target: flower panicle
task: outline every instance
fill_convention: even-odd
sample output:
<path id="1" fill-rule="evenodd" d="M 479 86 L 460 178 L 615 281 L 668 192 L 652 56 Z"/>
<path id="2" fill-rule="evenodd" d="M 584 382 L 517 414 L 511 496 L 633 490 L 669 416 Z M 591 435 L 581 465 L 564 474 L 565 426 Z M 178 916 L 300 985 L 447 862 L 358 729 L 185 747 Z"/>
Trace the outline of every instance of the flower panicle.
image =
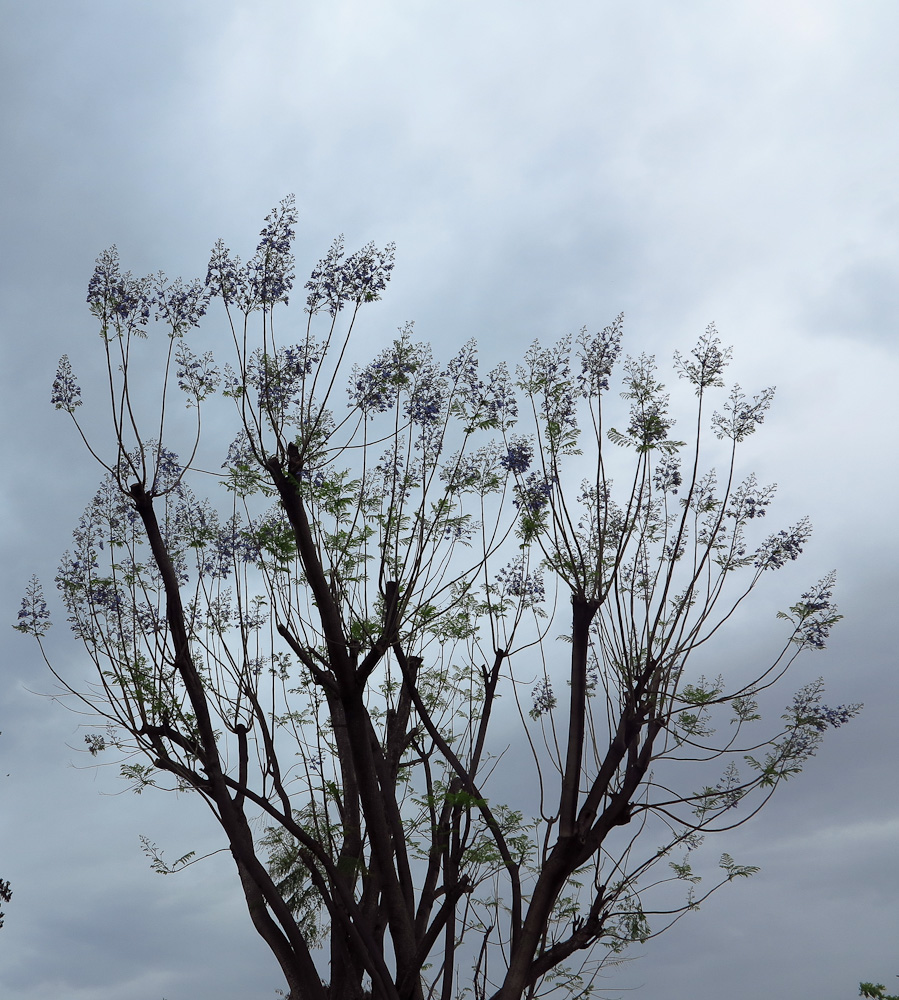
<path id="1" fill-rule="evenodd" d="M 75 378 L 70 361 L 67 355 L 63 355 L 58 364 L 56 375 L 52 386 L 51 403 L 58 409 L 63 409 L 73 415 L 76 408 L 82 405 L 81 390 Z"/>
<path id="2" fill-rule="evenodd" d="M 314 314 L 325 308 L 333 319 L 349 303 L 359 304 L 378 300 L 390 279 L 395 263 L 395 244 L 389 243 L 382 251 L 371 242 L 349 257 L 345 256 L 344 239 L 342 235 L 334 240 L 328 254 L 320 260 L 306 284 L 307 296 L 307 312 Z"/>
<path id="3" fill-rule="evenodd" d="M 45 599 L 42 586 L 36 575 L 30 579 L 17 616 L 17 622 L 12 627 L 24 634 L 30 634 L 37 638 L 43 637 L 51 626 L 51 615 Z"/>

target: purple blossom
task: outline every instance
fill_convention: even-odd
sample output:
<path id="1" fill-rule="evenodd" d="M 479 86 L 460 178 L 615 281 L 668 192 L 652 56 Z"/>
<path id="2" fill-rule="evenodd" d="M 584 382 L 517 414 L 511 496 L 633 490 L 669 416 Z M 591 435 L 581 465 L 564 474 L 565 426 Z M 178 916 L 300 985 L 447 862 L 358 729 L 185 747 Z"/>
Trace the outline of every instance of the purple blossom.
<path id="1" fill-rule="evenodd" d="M 443 413 L 446 394 L 446 378 L 432 361 L 429 352 L 423 351 L 414 373 L 414 378 L 403 410 L 413 423 L 423 427 L 439 422 Z"/>
<path id="2" fill-rule="evenodd" d="M 714 412 L 712 419 L 713 431 L 719 439 L 729 438 L 736 442 L 740 442 L 753 433 L 757 426 L 762 424 L 776 390 L 772 387 L 766 388 L 758 395 L 754 397 L 752 403 L 748 403 L 739 386 L 735 386 L 724 406 L 724 414 Z"/>
<path id="3" fill-rule="evenodd" d="M 222 468 L 243 465 L 251 465 L 255 460 L 249 437 L 243 428 L 229 447 L 225 463 L 223 463 Z"/>
<path id="4" fill-rule="evenodd" d="M 200 320 L 206 313 L 211 296 L 211 292 L 204 283 L 197 279 L 185 285 L 180 277 L 169 284 L 161 272 L 157 277 L 155 291 L 156 319 L 164 321 L 171 327 L 171 336 L 180 337 L 192 327 L 198 327 Z"/>
<path id="5" fill-rule="evenodd" d="M 589 336 L 586 327 L 582 329 L 577 341 L 579 348 L 578 354 L 581 364 L 581 370 L 577 377 L 579 392 L 586 398 L 598 397 L 601 392 L 609 388 L 609 377 L 620 352 L 622 335 L 624 314 L 620 313 L 613 322 L 599 333 Z"/>
<path id="6" fill-rule="evenodd" d="M 82 405 L 81 390 L 75 379 L 68 356 L 64 354 L 59 362 L 52 389 L 51 402 L 57 409 L 64 409 L 72 415 L 77 407 Z"/>
<path id="7" fill-rule="evenodd" d="M 313 271 L 305 287 L 308 291 L 307 309 L 310 314 L 315 314 L 324 306 L 334 318 L 348 301 L 358 304 L 377 300 L 386 287 L 394 267 L 395 246 L 391 242 L 381 251 L 371 242 L 348 258 L 344 257 L 344 240 L 342 235 L 334 240 L 330 250 Z"/>
<path id="8" fill-rule="evenodd" d="M 153 440 L 148 440 L 138 447 L 120 454 L 117 470 L 117 478 L 120 483 L 135 478 L 147 489 L 147 482 L 152 483 L 147 491 L 152 496 L 159 496 L 174 492 L 179 492 L 182 488 L 181 483 L 185 470 L 180 464 L 177 454 Z"/>
<path id="9" fill-rule="evenodd" d="M 534 471 L 515 486 L 515 495 L 513 502 L 518 510 L 531 517 L 538 516 L 549 501 L 556 483 L 556 479 Z"/>
<path id="10" fill-rule="evenodd" d="M 408 385 L 408 376 L 416 369 L 410 358 L 402 359 L 397 345 L 383 352 L 373 361 L 362 369 L 355 365 L 352 372 L 349 390 L 350 406 L 356 406 L 368 415 L 377 412 L 385 412 L 393 407 L 399 391 Z"/>
<path id="11" fill-rule="evenodd" d="M 790 608 L 790 614 L 780 612 L 777 616 L 787 619 L 795 624 L 797 630 L 792 641 L 804 648 L 824 649 L 832 627 L 842 619 L 832 598 L 836 578 L 835 573 L 830 573 L 820 580 L 808 591 L 802 594 L 799 602 Z"/>
<path id="12" fill-rule="evenodd" d="M 295 276 L 295 261 L 291 252 L 298 216 L 293 195 L 288 195 L 266 218 L 254 256 L 247 264 L 248 281 L 255 301 L 265 308 L 270 308 L 277 302 L 288 303 L 288 294 L 292 287 Z"/>
<path id="13" fill-rule="evenodd" d="M 383 501 L 387 499 L 391 508 L 398 508 L 407 500 L 411 492 L 413 476 L 405 471 L 406 463 L 405 457 L 395 441 L 380 457 L 378 461 L 366 475 L 366 494 L 371 490 L 371 495 Z"/>
<path id="14" fill-rule="evenodd" d="M 121 614 L 124 604 L 122 596 L 111 580 L 94 581 L 87 591 L 87 599 L 94 613 L 99 611 L 107 616 L 117 617 Z"/>
<path id="15" fill-rule="evenodd" d="M 863 706 L 859 704 L 841 705 L 832 708 L 820 703 L 823 692 L 823 682 L 819 680 L 803 687 L 794 697 L 783 718 L 787 719 L 796 730 L 812 730 L 818 733 L 825 731 L 828 727 L 839 728 L 860 712 Z"/>
<path id="16" fill-rule="evenodd" d="M 459 353 L 447 365 L 446 374 L 452 394 L 456 400 L 462 404 L 469 413 L 477 414 L 484 402 L 484 384 L 479 375 L 476 340 L 472 339 L 465 343 Z"/>
<path id="17" fill-rule="evenodd" d="M 822 731 L 828 727 L 838 728 L 847 723 L 860 710 L 861 706 L 851 705 L 840 705 L 835 708 L 831 708 L 825 705 L 821 705 L 817 710 L 817 728 Z"/>
<path id="18" fill-rule="evenodd" d="M 221 296 L 226 306 L 234 304 L 247 314 L 255 309 L 269 309 L 277 302 L 287 303 L 295 275 L 291 246 L 295 233 L 294 229 L 297 219 L 294 196 L 290 194 L 266 218 L 255 253 L 246 265 L 224 245 L 222 240 L 217 241 L 212 251 L 205 281 L 209 297 Z"/>
<path id="19" fill-rule="evenodd" d="M 695 385 L 697 394 L 709 387 L 723 387 L 724 383 L 721 375 L 731 358 L 732 348 L 721 349 L 720 342 L 714 323 L 710 323 L 697 346 L 691 352 L 691 359 L 685 359 L 676 351 L 674 356 L 676 368 L 680 377 L 685 378 Z"/>
<path id="20" fill-rule="evenodd" d="M 168 624 L 164 614 L 156 607 L 147 602 L 142 602 L 135 605 L 133 611 L 135 621 L 142 632 L 146 635 L 164 635 L 168 629 Z"/>
<path id="21" fill-rule="evenodd" d="M 152 484 L 150 492 L 156 496 L 172 492 L 179 486 L 185 470 L 180 466 L 178 457 L 173 451 L 160 445 L 155 450 L 155 466 L 153 474 Z"/>
<path id="22" fill-rule="evenodd" d="M 751 475 L 733 492 L 726 510 L 726 516 L 741 522 L 745 520 L 764 516 L 776 490 L 776 486 L 759 487 L 755 476 Z"/>
<path id="23" fill-rule="evenodd" d="M 518 415 L 517 401 L 507 367 L 504 362 L 488 373 L 488 380 L 484 388 L 484 399 L 487 408 L 486 419 L 490 423 L 503 428 L 511 426 L 515 421 Z"/>
<path id="24" fill-rule="evenodd" d="M 429 346 L 411 341 L 412 323 L 401 329 L 401 337 L 363 368 L 353 367 L 349 389 L 350 407 L 355 406 L 367 415 L 392 409 L 400 394 L 405 391 L 408 396 L 403 410 L 413 422 L 423 427 L 437 422 L 442 414 L 446 390 L 446 380 L 434 363 Z"/>
<path id="25" fill-rule="evenodd" d="M 17 623 L 12 627 L 25 634 L 30 634 L 39 638 L 45 635 L 51 624 L 49 611 L 38 576 L 32 576 L 27 586 L 17 617 Z"/>
<path id="26" fill-rule="evenodd" d="M 112 246 L 97 258 L 95 269 L 88 286 L 87 300 L 91 313 L 100 320 L 102 335 L 108 339 L 110 325 L 114 326 L 115 336 L 121 336 L 124 332 L 143 334 L 140 328 L 146 326 L 154 300 L 150 291 L 151 278 L 135 279 L 130 272 L 120 273 L 117 247 Z"/>
<path id="27" fill-rule="evenodd" d="M 211 551 L 215 561 L 215 575 L 226 578 L 234 567 L 239 564 L 255 564 L 259 562 L 261 552 L 259 544 L 253 533 L 241 524 L 236 516 L 228 520 L 216 534 L 211 547 Z"/>
<path id="28" fill-rule="evenodd" d="M 665 455 L 657 464 L 653 472 L 653 483 L 660 492 L 669 492 L 676 495 L 682 483 L 682 476 L 680 468 L 680 460 L 672 455 Z"/>
<path id="29" fill-rule="evenodd" d="M 235 304 L 249 313 L 252 299 L 249 287 L 248 275 L 237 254 L 232 256 L 230 251 L 220 238 L 215 244 L 212 251 L 205 281 L 210 297 L 221 297 L 226 307 Z"/>
<path id="30" fill-rule="evenodd" d="M 498 572 L 495 585 L 497 591 L 502 598 L 512 597 L 518 600 L 522 608 L 528 608 L 544 601 L 546 597 L 544 581 L 542 574 L 535 572 L 530 574 L 527 570 L 527 561 L 525 555 L 521 555 Z"/>
<path id="31" fill-rule="evenodd" d="M 759 547 L 754 556 L 754 564 L 756 568 L 763 570 L 780 568 L 789 560 L 796 560 L 803 550 L 804 546 L 811 534 L 811 524 L 808 518 L 803 518 L 793 527 L 788 530 L 782 530 L 772 535 Z"/>
<path id="32" fill-rule="evenodd" d="M 532 442 L 526 438 L 514 438 L 510 441 L 505 455 L 501 457 L 500 464 L 508 471 L 517 476 L 525 473 L 533 460 L 534 452 Z"/>

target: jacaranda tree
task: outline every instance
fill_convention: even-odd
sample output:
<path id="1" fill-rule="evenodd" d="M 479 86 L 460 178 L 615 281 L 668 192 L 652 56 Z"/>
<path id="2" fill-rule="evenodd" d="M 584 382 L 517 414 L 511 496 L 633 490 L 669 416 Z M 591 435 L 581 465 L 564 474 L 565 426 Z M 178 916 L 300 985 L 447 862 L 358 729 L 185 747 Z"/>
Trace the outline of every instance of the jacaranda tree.
<path id="1" fill-rule="evenodd" d="M 824 729 L 844 723 L 859 706 L 825 707 L 820 683 L 804 686 L 766 729 L 762 704 L 799 654 L 822 647 L 837 615 L 828 574 L 785 610 L 774 654 L 760 666 L 736 655 L 724 635 L 734 611 L 765 577 L 799 555 L 810 533 L 808 522 L 754 538 L 775 489 L 738 473 L 737 448 L 762 423 L 774 391 L 747 398 L 737 386 L 712 410 L 729 358 L 712 325 L 673 366 L 696 396 L 689 443 L 674 439 L 665 388 L 652 356 L 620 357 L 622 322 L 525 351 L 519 366 L 481 371 L 473 340 L 443 363 L 407 327 L 369 363 L 348 368 L 348 346 L 364 306 L 380 297 L 393 269 L 393 247 L 346 253 L 339 239 L 310 275 L 302 320 L 285 308 L 294 283 L 294 201 L 289 197 L 267 217 L 256 252 L 246 264 L 218 241 L 203 282 L 123 274 L 115 248 L 101 254 L 87 292 L 107 361 L 111 447 L 90 440 L 78 418 L 82 397 L 67 356 L 60 361 L 51 401 L 71 416 L 106 477 L 79 522 L 55 580 L 72 629 L 97 667 L 91 683 L 56 674 L 70 696 L 103 721 L 84 737 L 90 754 L 121 754 L 121 774 L 133 785 L 193 791 L 208 804 L 233 858 L 252 922 L 275 956 L 294 1000 L 417 1000 L 463 996 L 512 1000 L 560 990 L 586 992 L 601 964 L 659 932 L 725 882 L 755 871 L 722 853 L 710 885 L 693 866 L 704 836 L 742 823 L 815 752 Z M 227 363 L 191 350 L 187 338 L 216 299 Z M 41 641 L 51 622 L 40 584 L 30 582 L 17 627 Z M 162 339 L 158 375 L 141 352 L 151 326 Z M 715 643 L 721 675 L 705 676 L 694 664 Z M 169 867 L 149 840 L 144 845 L 160 872 L 185 866 L 190 855 Z M 710 449 L 720 472 L 705 468 Z"/>

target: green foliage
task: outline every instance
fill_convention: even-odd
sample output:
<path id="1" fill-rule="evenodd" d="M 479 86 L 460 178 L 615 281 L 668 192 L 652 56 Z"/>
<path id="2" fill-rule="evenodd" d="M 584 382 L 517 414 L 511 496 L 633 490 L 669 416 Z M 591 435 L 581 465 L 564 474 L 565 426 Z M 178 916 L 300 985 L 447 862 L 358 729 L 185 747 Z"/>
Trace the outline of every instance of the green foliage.
<path id="1" fill-rule="evenodd" d="M 899 1000 L 899 997 L 892 995 L 887 995 L 885 991 L 885 986 L 881 984 L 877 984 L 862 982 L 859 985 L 859 997 L 871 998 L 871 1000 Z"/>

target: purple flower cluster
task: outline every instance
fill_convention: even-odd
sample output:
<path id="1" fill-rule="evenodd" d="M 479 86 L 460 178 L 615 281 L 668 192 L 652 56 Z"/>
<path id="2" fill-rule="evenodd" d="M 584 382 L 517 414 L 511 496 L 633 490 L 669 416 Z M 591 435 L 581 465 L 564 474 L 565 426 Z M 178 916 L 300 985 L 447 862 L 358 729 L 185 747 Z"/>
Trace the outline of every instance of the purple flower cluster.
<path id="1" fill-rule="evenodd" d="M 257 564 L 261 557 L 260 547 L 252 531 L 247 529 L 236 516 L 229 519 L 216 534 L 208 550 L 215 568 L 211 571 L 217 576 L 226 579 L 237 564 Z"/>
<path id="2" fill-rule="evenodd" d="M 517 476 L 523 475 L 530 466 L 534 456 L 533 442 L 526 438 L 518 437 L 510 440 L 506 453 L 500 460 L 500 464 L 508 471 Z"/>
<path id="3" fill-rule="evenodd" d="M 356 406 L 365 413 L 385 412 L 393 407 L 400 390 L 409 384 L 409 375 L 415 371 L 416 365 L 414 358 L 406 351 L 400 341 L 396 341 L 393 348 L 384 351 L 364 368 L 354 366 L 351 376 L 351 384 L 348 390 L 350 398 L 350 406 Z"/>
<path id="4" fill-rule="evenodd" d="M 178 346 L 175 357 L 177 365 L 176 374 L 179 387 L 192 398 L 188 405 L 197 403 L 216 391 L 220 380 L 220 374 L 215 366 L 212 352 L 207 352 L 197 358 L 182 340 Z"/>
<path id="5" fill-rule="evenodd" d="M 245 430 L 242 429 L 229 447 L 225 462 L 220 467 L 225 468 L 239 466 L 251 466 L 255 460 L 250 440 Z"/>
<path id="6" fill-rule="evenodd" d="M 155 462 L 150 493 L 155 496 L 166 494 L 176 490 L 180 485 L 185 469 L 180 466 L 178 456 L 171 450 L 159 444 L 155 449 Z"/>
<path id="7" fill-rule="evenodd" d="M 446 378 L 434 364 L 429 346 L 411 341 L 412 325 L 408 324 L 401 331 L 401 337 L 363 368 L 354 366 L 348 391 L 351 407 L 357 407 L 367 415 L 392 409 L 402 391 L 407 393 L 404 414 L 421 427 L 435 424 L 440 418 L 443 411 L 446 391 Z"/>
<path id="8" fill-rule="evenodd" d="M 515 485 L 515 495 L 513 502 L 516 508 L 527 516 L 537 517 L 550 500 L 556 483 L 556 478 L 533 471 L 521 482 Z"/>
<path id="9" fill-rule="evenodd" d="M 269 308 L 278 302 L 288 303 L 288 295 L 295 279 L 294 260 L 291 250 L 298 218 L 294 195 L 289 195 L 266 216 L 254 257 L 248 262 L 247 271 L 250 286 L 256 301 Z"/>
<path id="10" fill-rule="evenodd" d="M 446 379 L 436 366 L 429 359 L 416 369 L 412 387 L 404 406 L 404 412 L 417 426 L 424 427 L 437 423 L 442 416 L 446 390 Z"/>
<path id="11" fill-rule="evenodd" d="M 213 247 L 205 281 L 210 297 L 221 297 L 226 306 L 234 304 L 247 314 L 256 309 L 269 309 L 278 302 L 286 303 L 295 278 L 294 259 L 290 250 L 298 218 L 293 195 L 284 199 L 266 218 L 255 254 L 247 264 L 243 265 L 239 256 L 233 255 L 220 238 Z"/>
<path id="12" fill-rule="evenodd" d="M 804 546 L 811 534 L 811 525 L 808 518 L 803 518 L 794 526 L 788 530 L 782 530 L 770 536 L 758 549 L 754 555 L 754 564 L 756 568 L 763 570 L 780 568 L 788 561 L 796 560 L 803 550 Z"/>
<path id="13" fill-rule="evenodd" d="M 257 308 L 269 309 L 277 302 L 287 303 L 295 275 L 294 262 L 291 249 L 297 217 L 293 195 L 284 199 L 266 218 L 255 254 L 245 266 L 219 239 L 213 247 L 205 281 L 209 297 L 220 296 L 227 306 L 235 303 L 245 314 Z"/>
<path id="14" fill-rule="evenodd" d="M 680 460 L 673 455 L 666 455 L 657 463 L 653 473 L 653 483 L 660 492 L 669 492 L 676 495 L 682 483 L 682 476 L 680 468 Z"/>
<path id="15" fill-rule="evenodd" d="M 87 301 L 91 312 L 101 323 L 103 336 L 109 339 L 109 326 L 114 326 L 114 335 L 121 336 L 124 332 L 143 334 L 141 328 L 146 326 L 154 300 L 151 295 L 151 278 L 135 279 L 129 271 L 122 275 L 119 268 L 119 258 L 117 248 L 112 246 L 97 258 L 95 269 L 88 285 Z"/>
<path id="16" fill-rule="evenodd" d="M 84 512 L 73 534 L 74 550 L 64 552 L 55 580 L 69 614 L 68 621 L 74 633 L 89 642 L 92 634 L 91 605 L 87 597 L 94 584 L 98 560 L 97 550 L 103 548 L 106 542 L 120 542 L 125 526 L 125 500 L 117 489 L 111 476 L 107 476 L 99 490 Z"/>
<path id="17" fill-rule="evenodd" d="M 838 728 L 845 724 L 862 710 L 863 706 L 859 704 L 841 705 L 834 708 L 821 704 L 821 696 L 823 692 L 823 682 L 819 680 L 802 688 L 795 696 L 784 717 L 790 721 L 795 727 L 813 730 L 818 733 L 823 732 L 829 727 Z"/>
<path id="18" fill-rule="evenodd" d="M 736 442 L 740 442 L 753 433 L 757 426 L 762 424 L 773 399 L 775 391 L 773 387 L 766 388 L 749 403 L 739 386 L 735 386 L 724 406 L 724 414 L 714 412 L 712 419 L 712 425 L 716 436 L 720 439 L 727 437 Z"/>
<path id="19" fill-rule="evenodd" d="M 820 580 L 808 591 L 802 594 L 799 602 L 790 608 L 791 615 L 782 615 L 797 625 L 794 642 L 805 648 L 823 649 L 833 626 L 842 619 L 832 598 L 836 578 L 834 573 L 830 573 Z"/>
<path id="20" fill-rule="evenodd" d="M 135 604 L 133 611 L 134 619 L 139 629 L 146 635 L 162 636 L 168 631 L 168 623 L 160 608 L 145 601 Z"/>
<path id="21" fill-rule="evenodd" d="M 609 377 L 620 353 L 624 314 L 620 313 L 613 322 L 599 333 L 589 336 L 585 326 L 576 341 L 579 347 L 578 355 L 581 365 L 581 370 L 577 377 L 579 392 L 586 398 L 598 397 L 601 392 L 609 388 Z"/>
<path id="22" fill-rule="evenodd" d="M 76 381 L 67 355 L 63 355 L 59 362 L 52 389 L 51 402 L 57 409 L 64 409 L 72 415 L 78 406 L 82 405 L 81 390 Z"/>
<path id="23" fill-rule="evenodd" d="M 760 488 L 754 475 L 750 475 L 732 494 L 725 515 L 740 522 L 746 519 L 763 518 L 776 490 L 775 484 Z"/>
<path id="24" fill-rule="evenodd" d="M 343 236 L 334 240 L 330 250 L 313 271 L 305 286 L 308 292 L 306 309 L 313 315 L 325 306 L 333 318 L 349 301 L 358 304 L 377 300 L 386 287 L 394 267 L 395 246 L 391 242 L 381 251 L 371 242 L 350 257 L 345 257 Z"/>
<path id="25" fill-rule="evenodd" d="M 392 508 L 398 508 L 408 499 L 412 485 L 412 475 L 406 471 L 406 458 L 395 440 L 389 449 L 382 454 L 376 464 L 366 473 L 365 488 L 366 495 L 382 500 L 386 499 Z"/>
<path id="26" fill-rule="evenodd" d="M 232 255 L 230 251 L 220 238 L 214 245 L 208 266 L 205 282 L 210 298 L 220 297 L 226 306 L 235 305 L 247 312 L 252 310 L 252 299 L 249 291 L 246 270 L 238 255 Z"/>
<path id="27" fill-rule="evenodd" d="M 720 342 L 714 323 L 711 323 L 691 353 L 692 360 L 683 358 L 677 351 L 674 355 L 675 366 L 678 371 L 679 377 L 687 379 L 696 386 L 697 395 L 709 387 L 723 387 L 722 373 L 731 359 L 732 348 L 721 349 Z"/>
<path id="28" fill-rule="evenodd" d="M 496 577 L 496 589 L 502 598 L 510 597 L 518 600 L 522 608 L 528 608 L 544 601 L 546 597 L 544 581 L 541 573 L 528 573 L 524 554 L 519 557 L 500 570 Z"/>
<path id="29" fill-rule="evenodd" d="M 117 618 L 121 616 L 124 603 L 121 593 L 111 580 L 95 581 L 88 587 L 86 593 L 87 600 L 93 613 L 100 613 L 106 616 Z"/>
<path id="30" fill-rule="evenodd" d="M 506 364 L 502 363 L 488 373 L 488 380 L 484 387 L 484 398 L 487 408 L 486 418 L 491 423 L 503 428 L 510 426 L 514 423 L 518 415 L 518 408 L 513 386 Z"/>
<path id="31" fill-rule="evenodd" d="M 51 624 L 49 611 L 40 582 L 36 576 L 32 576 L 27 586 L 17 617 L 17 623 L 12 627 L 25 634 L 29 634 L 39 638 L 45 635 Z"/>
<path id="32" fill-rule="evenodd" d="M 477 411 L 482 403 L 484 386 L 479 374 L 477 344 L 474 339 L 470 339 L 463 346 L 459 353 L 447 363 L 446 373 L 451 394 L 471 411 Z"/>
<path id="33" fill-rule="evenodd" d="M 203 282 L 197 279 L 185 285 L 180 277 L 169 284 L 161 272 L 157 277 L 155 289 L 155 318 L 169 324 L 172 337 L 180 337 L 193 327 L 198 327 L 201 319 L 206 313 L 211 296 L 210 291 Z"/>

